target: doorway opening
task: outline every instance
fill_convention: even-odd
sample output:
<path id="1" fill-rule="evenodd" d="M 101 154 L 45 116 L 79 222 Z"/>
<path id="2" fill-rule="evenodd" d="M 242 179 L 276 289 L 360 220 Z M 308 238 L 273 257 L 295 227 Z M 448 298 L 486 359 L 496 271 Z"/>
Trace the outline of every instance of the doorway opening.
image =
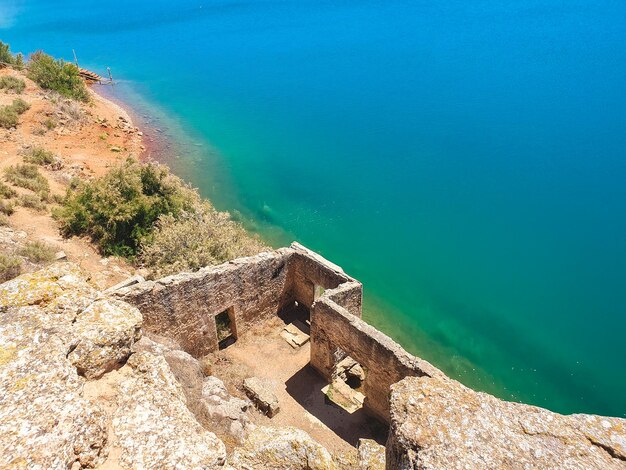
<path id="1" fill-rule="evenodd" d="M 234 310 L 232 307 L 227 309 L 215 316 L 215 320 L 217 332 L 217 337 L 220 350 L 224 349 L 229 346 L 235 343 L 237 338 Z"/>

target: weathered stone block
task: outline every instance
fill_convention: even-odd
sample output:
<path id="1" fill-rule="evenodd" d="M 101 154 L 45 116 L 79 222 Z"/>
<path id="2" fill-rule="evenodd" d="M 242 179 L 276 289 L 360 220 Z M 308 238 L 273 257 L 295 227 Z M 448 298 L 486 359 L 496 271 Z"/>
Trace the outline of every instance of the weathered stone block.
<path id="1" fill-rule="evenodd" d="M 252 377 L 244 380 L 243 387 L 246 394 L 259 409 L 270 418 L 276 415 L 280 411 L 278 399 L 273 392 L 272 392 L 268 383 L 260 378 Z"/>

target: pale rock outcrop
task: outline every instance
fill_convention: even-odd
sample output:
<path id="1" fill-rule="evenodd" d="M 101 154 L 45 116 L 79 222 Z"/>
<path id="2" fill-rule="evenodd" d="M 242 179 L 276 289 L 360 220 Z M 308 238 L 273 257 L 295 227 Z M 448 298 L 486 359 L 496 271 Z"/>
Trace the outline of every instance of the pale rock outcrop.
<path id="1" fill-rule="evenodd" d="M 370 439 L 359 439 L 357 448 L 358 464 L 358 470 L 385 470 L 385 447 Z"/>
<path id="2" fill-rule="evenodd" d="M 226 458 L 225 446 L 213 433 L 206 430 L 199 424 L 187 407 L 185 395 L 182 388 L 171 371 L 165 359 L 147 352 L 141 352 L 132 355 L 123 371 L 127 375 L 121 383 L 117 409 L 112 421 L 114 431 L 118 444 L 121 448 L 120 463 L 126 468 L 195 469 L 223 468 Z"/>
<path id="3" fill-rule="evenodd" d="M 235 450 L 232 457 L 232 466 L 239 470 L 263 470 L 267 469 L 284 470 L 333 470 L 337 467 L 328 451 L 315 441 L 304 431 L 294 428 L 287 427 L 283 428 L 273 428 L 260 426 L 251 432 L 243 446 Z"/>
<path id="4" fill-rule="evenodd" d="M 257 377 L 252 377 L 244 379 L 243 388 L 246 394 L 259 409 L 262 412 L 271 418 L 277 414 L 280 409 L 278 399 L 272 391 L 270 385 L 267 381 Z"/>
<path id="5" fill-rule="evenodd" d="M 89 379 L 97 378 L 123 363 L 130 356 L 132 344 L 142 336 L 140 330 L 142 318 L 138 310 L 126 303 L 115 299 L 101 299 L 95 301 L 80 313 L 72 327 L 78 341 L 72 345 L 73 349 L 68 357 L 79 373 Z"/>
<path id="6" fill-rule="evenodd" d="M 168 364 L 174 376 L 181 386 L 186 398 L 186 405 L 195 416 L 199 423 L 209 430 L 217 433 L 224 438 L 228 437 L 232 438 L 238 443 L 242 443 L 251 424 L 247 412 L 251 405 L 249 401 L 236 398 L 230 395 L 222 381 L 215 377 L 210 376 L 205 378 L 202 363 L 187 353 L 179 349 L 175 342 L 167 338 L 151 335 L 151 339 L 145 336 L 132 347 L 135 352 L 148 352 L 164 358 Z"/>
<path id="7" fill-rule="evenodd" d="M 216 428 L 235 439 L 238 444 L 243 443 L 247 434 L 253 427 L 248 416 L 247 412 L 250 408 L 251 404 L 248 400 L 244 400 L 231 396 L 228 392 L 223 382 L 215 376 L 210 376 L 204 379 L 202 390 L 202 398 L 204 419 L 201 421 L 210 423 L 211 427 Z"/>
<path id="8" fill-rule="evenodd" d="M 74 321 L 85 306 L 93 300 L 93 290 L 85 283 L 83 275 L 77 267 L 72 265 L 54 265 L 44 270 L 21 276 L 0 286 L 0 468 L 64 469 L 76 464 L 89 469 L 103 462 L 107 455 L 106 416 L 100 408 L 88 402 L 83 396 L 84 379 L 79 376 L 75 368 L 67 358 L 74 342 L 79 341 L 80 331 L 74 330 Z"/>
<path id="9" fill-rule="evenodd" d="M 540 469 L 626 469 L 626 420 L 589 415 L 561 415 L 533 406 L 503 401 L 484 393 L 476 392 L 447 377 L 433 377 L 407 378 L 392 386 L 391 401 L 391 425 L 386 454 L 387 468 L 392 469 Z"/>

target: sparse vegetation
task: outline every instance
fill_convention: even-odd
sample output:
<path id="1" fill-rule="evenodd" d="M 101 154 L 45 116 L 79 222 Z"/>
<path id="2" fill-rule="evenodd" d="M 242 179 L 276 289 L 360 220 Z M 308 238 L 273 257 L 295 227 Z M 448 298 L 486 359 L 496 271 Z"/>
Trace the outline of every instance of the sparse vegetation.
<path id="1" fill-rule="evenodd" d="M 20 258 L 15 256 L 0 253 L 0 283 L 5 282 L 14 278 L 18 276 L 21 272 L 21 266 L 22 262 Z"/>
<path id="2" fill-rule="evenodd" d="M 44 127 L 48 130 L 52 130 L 53 129 L 57 126 L 57 122 L 54 119 L 50 118 L 46 118 L 42 123 Z"/>
<path id="3" fill-rule="evenodd" d="M 34 192 L 49 192 L 49 184 L 45 177 L 39 173 L 37 166 L 32 164 L 17 164 L 17 165 L 9 167 L 4 170 L 5 174 L 5 179 L 16 186 L 28 189 Z"/>
<path id="4" fill-rule="evenodd" d="M 55 258 L 55 249 L 49 245 L 43 242 L 37 241 L 29 242 L 24 246 L 20 249 L 19 254 L 34 263 L 47 263 L 52 262 Z"/>
<path id="5" fill-rule="evenodd" d="M 12 104 L 7 106 L 0 106 L 0 127 L 8 129 L 12 128 L 17 126 L 19 119 L 19 115 L 23 114 L 27 110 L 30 108 L 30 104 L 19 98 L 14 100 L 13 100 Z"/>
<path id="6" fill-rule="evenodd" d="M 78 68 L 74 65 L 61 60 L 57 60 L 41 51 L 31 54 L 28 65 L 28 77 L 38 84 L 43 89 L 56 91 L 63 96 L 85 102 L 89 101 L 89 95 L 86 86 L 80 76 Z"/>
<path id="7" fill-rule="evenodd" d="M 11 53 L 9 44 L 6 44 L 0 41 L 0 68 L 9 65 L 19 70 L 23 69 L 24 65 L 23 55 L 20 53 L 14 55 Z"/>
<path id="8" fill-rule="evenodd" d="M 13 214 L 15 210 L 14 208 L 14 204 L 10 201 L 0 200 L 0 214 L 3 214 L 9 216 Z"/>
<path id="9" fill-rule="evenodd" d="M 5 90 L 14 92 L 20 95 L 24 90 L 26 86 L 24 80 L 13 76 L 6 76 L 0 77 L 0 89 L 5 89 Z"/>
<path id="10" fill-rule="evenodd" d="M 50 151 L 44 149 L 40 147 L 36 147 L 26 154 L 23 161 L 34 164 L 42 166 L 49 165 L 53 164 L 56 160 L 55 155 Z"/>
<path id="11" fill-rule="evenodd" d="M 3 198 L 9 199 L 15 197 L 17 194 L 15 190 L 9 186 L 0 181 L 0 197 Z"/>
<path id="12" fill-rule="evenodd" d="M 47 207 L 44 199 L 38 195 L 34 194 L 22 194 L 18 199 L 18 203 L 23 207 L 30 208 L 40 212 L 46 211 Z"/>
<path id="13" fill-rule="evenodd" d="M 266 248 L 261 241 L 247 233 L 241 225 L 231 219 L 228 213 L 217 211 L 205 201 L 196 212 L 183 214 L 178 218 L 166 215 L 160 217 L 150 240 L 142 246 L 139 259 L 145 267 L 149 268 L 155 278 L 181 271 L 194 271 L 204 266 L 218 264 L 237 257 L 255 254 Z"/>

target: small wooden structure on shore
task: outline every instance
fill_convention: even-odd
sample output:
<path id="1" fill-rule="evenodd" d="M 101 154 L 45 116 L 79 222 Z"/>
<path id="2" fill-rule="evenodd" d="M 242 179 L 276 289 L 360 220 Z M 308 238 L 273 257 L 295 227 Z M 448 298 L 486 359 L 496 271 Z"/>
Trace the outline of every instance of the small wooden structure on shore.
<path id="1" fill-rule="evenodd" d="M 79 74 L 81 78 L 82 78 L 89 83 L 101 83 L 105 81 L 105 79 L 96 73 L 83 68 L 79 68 Z"/>

